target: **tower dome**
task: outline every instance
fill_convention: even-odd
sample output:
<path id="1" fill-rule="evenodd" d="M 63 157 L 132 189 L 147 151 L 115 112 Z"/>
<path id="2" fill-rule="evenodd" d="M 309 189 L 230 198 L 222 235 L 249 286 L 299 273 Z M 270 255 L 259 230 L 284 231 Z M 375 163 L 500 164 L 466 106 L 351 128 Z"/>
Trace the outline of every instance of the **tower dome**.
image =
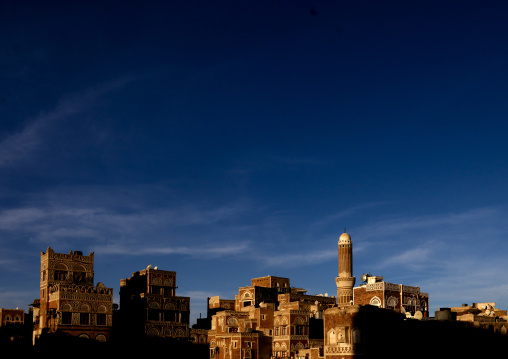
<path id="1" fill-rule="evenodd" d="M 351 243 L 351 238 L 349 234 L 345 232 L 339 237 L 339 243 Z"/>

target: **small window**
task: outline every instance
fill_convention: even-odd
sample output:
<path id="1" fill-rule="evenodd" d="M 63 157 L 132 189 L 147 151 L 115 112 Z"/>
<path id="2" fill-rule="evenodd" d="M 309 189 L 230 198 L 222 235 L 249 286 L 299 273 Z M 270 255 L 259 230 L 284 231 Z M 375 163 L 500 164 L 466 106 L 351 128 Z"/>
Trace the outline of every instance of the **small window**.
<path id="1" fill-rule="evenodd" d="M 80 324 L 83 325 L 89 325 L 90 321 L 90 317 L 89 313 L 80 313 Z"/>
<path id="2" fill-rule="evenodd" d="M 62 324 L 68 325 L 72 324 L 72 313 L 70 312 L 62 312 Z"/>
<path id="3" fill-rule="evenodd" d="M 82 283 L 86 282 L 86 273 L 84 272 L 75 272 L 74 275 L 74 282 L 78 283 Z"/>
<path id="4" fill-rule="evenodd" d="M 160 312 L 157 310 L 153 309 L 149 309 L 148 312 L 148 320 L 153 321 L 159 321 L 160 319 Z"/>
<path id="5" fill-rule="evenodd" d="M 107 322 L 107 318 L 106 314 L 102 313 L 98 313 L 100 314 L 97 314 L 97 325 L 104 326 L 105 326 Z"/>
<path id="6" fill-rule="evenodd" d="M 54 275 L 54 280 L 61 281 L 66 281 L 67 279 L 67 272 L 65 271 L 59 270 L 55 270 Z"/>

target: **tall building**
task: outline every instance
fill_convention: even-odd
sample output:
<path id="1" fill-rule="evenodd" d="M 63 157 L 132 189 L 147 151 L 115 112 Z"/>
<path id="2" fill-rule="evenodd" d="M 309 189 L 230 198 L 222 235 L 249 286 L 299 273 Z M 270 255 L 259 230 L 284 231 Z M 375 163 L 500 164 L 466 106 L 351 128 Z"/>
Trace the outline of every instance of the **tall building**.
<path id="1" fill-rule="evenodd" d="M 355 277 L 353 277 L 353 267 L 352 244 L 350 235 L 345 232 L 339 237 L 338 246 L 338 277 L 336 278 L 337 292 L 337 304 L 340 306 L 348 306 L 353 304 L 353 289 L 355 282 Z"/>
<path id="2" fill-rule="evenodd" d="M 183 338 L 189 338 L 190 302 L 190 297 L 176 296 L 176 272 L 163 270 L 149 266 L 146 269 L 133 273 L 131 278 L 122 279 L 120 283 L 120 309 L 124 334 L 140 337 Z"/>
<path id="3" fill-rule="evenodd" d="M 35 301 L 38 307 L 34 312 L 34 341 L 44 333 L 62 332 L 83 338 L 95 339 L 99 341 L 109 341 L 112 324 L 113 290 L 106 287 L 100 282 L 94 287 L 94 252 L 86 256 L 80 251 L 70 251 L 69 254 L 57 253 L 48 247 L 47 252 L 41 252 L 40 293 L 40 299 Z"/>

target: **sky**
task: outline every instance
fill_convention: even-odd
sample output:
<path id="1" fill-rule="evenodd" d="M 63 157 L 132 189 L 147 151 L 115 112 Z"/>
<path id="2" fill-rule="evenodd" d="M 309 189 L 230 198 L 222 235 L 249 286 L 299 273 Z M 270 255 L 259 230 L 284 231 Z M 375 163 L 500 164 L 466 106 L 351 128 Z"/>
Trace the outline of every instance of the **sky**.
<path id="1" fill-rule="evenodd" d="M 0 1 L 0 308 L 26 308 L 39 296 L 40 254 L 50 247 L 57 252 L 81 251 L 95 254 L 95 281 L 114 289 L 114 302 L 119 303 L 119 281 L 150 265 L 177 272 L 177 295 L 191 297 L 191 324 L 206 313 L 207 297 L 218 295 L 229 300 L 253 278 L 271 275 L 291 278 L 291 286 L 308 289 L 308 294 L 336 295 L 337 241 L 345 229 L 351 235 L 354 250 L 353 271 L 359 285 L 362 273 L 383 276 L 386 282 L 416 286 L 429 294 L 430 312 L 464 303 L 496 302 L 498 308 L 508 309 L 508 223 L 508 20 L 507 1 L 220 1 L 8 1 Z"/>

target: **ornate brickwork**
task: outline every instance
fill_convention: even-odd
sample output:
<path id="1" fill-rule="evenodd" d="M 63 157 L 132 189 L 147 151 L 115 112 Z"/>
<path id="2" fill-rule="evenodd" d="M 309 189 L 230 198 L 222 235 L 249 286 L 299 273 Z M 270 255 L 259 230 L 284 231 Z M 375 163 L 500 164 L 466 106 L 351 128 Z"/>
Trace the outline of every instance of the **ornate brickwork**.
<path id="1" fill-rule="evenodd" d="M 176 272 L 162 270 L 149 266 L 144 270 L 133 273 L 132 277 L 120 281 L 120 305 L 122 309 L 122 325 L 126 335 L 162 337 L 181 338 L 189 337 L 190 297 L 175 296 Z"/>
<path id="2" fill-rule="evenodd" d="M 57 253 L 48 248 L 46 253 L 41 253 L 41 264 L 40 297 L 38 310 L 34 312 L 34 322 L 39 323 L 34 329 L 34 338 L 38 338 L 44 330 L 51 332 L 61 331 L 76 336 L 85 337 L 104 341 L 109 340 L 112 324 L 113 290 L 100 283 L 94 286 L 94 273 L 93 269 L 94 259 L 94 252 L 86 256 L 79 252 L 70 251 L 69 254 Z"/>

